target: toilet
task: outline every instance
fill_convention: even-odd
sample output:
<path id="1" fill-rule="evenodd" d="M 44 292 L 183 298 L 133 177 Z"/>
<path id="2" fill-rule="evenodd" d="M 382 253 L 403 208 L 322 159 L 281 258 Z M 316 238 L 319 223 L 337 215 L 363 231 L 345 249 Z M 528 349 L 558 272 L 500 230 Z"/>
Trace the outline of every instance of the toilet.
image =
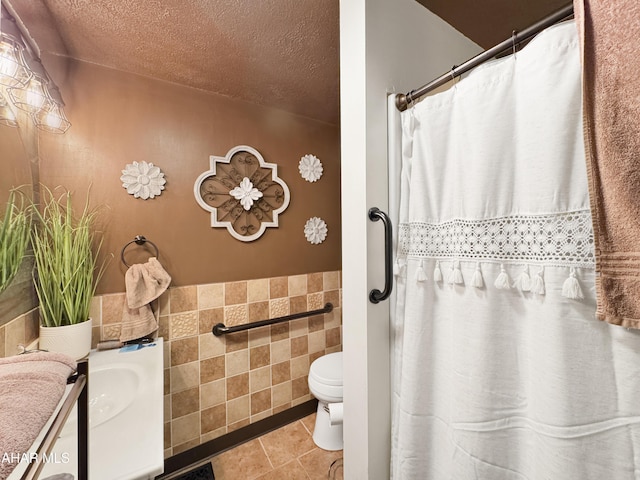
<path id="1" fill-rule="evenodd" d="M 322 449 L 332 451 L 343 449 L 343 384 L 342 351 L 325 355 L 312 362 L 309 373 L 308 380 L 310 392 L 318 401 L 318 406 L 313 436 L 314 443 Z"/>

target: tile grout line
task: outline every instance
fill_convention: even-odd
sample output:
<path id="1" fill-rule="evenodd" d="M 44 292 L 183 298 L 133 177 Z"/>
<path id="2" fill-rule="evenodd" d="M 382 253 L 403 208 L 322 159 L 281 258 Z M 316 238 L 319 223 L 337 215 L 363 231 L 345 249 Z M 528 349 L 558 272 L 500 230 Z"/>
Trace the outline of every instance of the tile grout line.
<path id="1" fill-rule="evenodd" d="M 302 422 L 302 418 L 300 421 L 305 429 L 309 434 L 312 438 L 313 440 L 313 432 L 309 430 L 304 422 Z M 315 443 L 314 444 L 315 446 Z"/>
<path id="2" fill-rule="evenodd" d="M 275 470 L 275 468 L 271 459 L 263 443 L 262 442 L 262 438 L 265 436 L 263 435 L 258 438 L 258 440 L 260 445 L 268 461 L 271 466 L 271 471 Z"/>
<path id="3" fill-rule="evenodd" d="M 300 467 L 301 467 L 307 478 L 307 480 L 311 480 L 311 477 L 309 473 L 302 463 L 300 461 L 300 457 L 297 457 L 295 460 Z M 307 453 L 309 453 L 308 451 Z"/>

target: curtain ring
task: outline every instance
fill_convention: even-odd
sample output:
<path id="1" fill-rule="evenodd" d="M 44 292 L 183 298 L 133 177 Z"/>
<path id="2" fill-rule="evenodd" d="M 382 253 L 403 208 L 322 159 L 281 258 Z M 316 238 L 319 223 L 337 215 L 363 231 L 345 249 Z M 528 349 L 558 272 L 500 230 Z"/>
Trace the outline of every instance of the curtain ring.
<path id="1" fill-rule="evenodd" d="M 457 67 L 457 65 L 453 65 L 450 72 L 451 76 L 451 81 L 453 85 L 454 89 L 457 88 L 455 80 L 455 70 Z"/>
<path id="2" fill-rule="evenodd" d="M 415 92 L 415 90 L 411 90 L 406 96 L 405 98 L 407 103 L 407 108 L 409 108 L 413 106 L 414 101 L 413 96 Z"/>
<path id="3" fill-rule="evenodd" d="M 515 58 L 517 50 L 517 44 L 516 40 L 517 34 L 517 30 L 513 30 L 512 33 L 512 46 L 514 58 Z"/>

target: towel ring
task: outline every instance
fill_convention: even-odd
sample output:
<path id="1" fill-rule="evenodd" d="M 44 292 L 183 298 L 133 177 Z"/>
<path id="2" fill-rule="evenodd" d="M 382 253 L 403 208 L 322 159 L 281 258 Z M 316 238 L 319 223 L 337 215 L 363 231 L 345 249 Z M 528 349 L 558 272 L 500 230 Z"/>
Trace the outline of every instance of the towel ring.
<path id="1" fill-rule="evenodd" d="M 137 235 L 134 239 L 126 244 L 123 248 L 121 252 L 121 260 L 124 265 L 128 267 L 132 267 L 126 261 L 124 256 L 126 248 L 130 245 L 134 243 L 138 245 L 142 245 L 146 243 L 150 244 L 154 248 L 155 252 L 155 257 L 159 259 L 159 250 L 155 243 L 147 239 L 142 235 Z"/>

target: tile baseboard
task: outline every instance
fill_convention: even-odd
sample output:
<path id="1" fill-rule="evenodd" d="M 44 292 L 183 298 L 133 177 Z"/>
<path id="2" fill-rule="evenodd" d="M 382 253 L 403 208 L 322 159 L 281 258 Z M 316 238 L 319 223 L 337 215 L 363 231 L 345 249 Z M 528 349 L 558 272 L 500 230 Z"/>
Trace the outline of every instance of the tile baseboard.
<path id="1" fill-rule="evenodd" d="M 317 408 L 317 400 L 313 399 L 306 402 L 224 435 L 165 459 L 164 472 L 161 476 L 156 477 L 156 480 L 160 480 L 188 466 L 198 464 L 210 457 L 221 453 L 246 442 L 314 413 Z"/>

